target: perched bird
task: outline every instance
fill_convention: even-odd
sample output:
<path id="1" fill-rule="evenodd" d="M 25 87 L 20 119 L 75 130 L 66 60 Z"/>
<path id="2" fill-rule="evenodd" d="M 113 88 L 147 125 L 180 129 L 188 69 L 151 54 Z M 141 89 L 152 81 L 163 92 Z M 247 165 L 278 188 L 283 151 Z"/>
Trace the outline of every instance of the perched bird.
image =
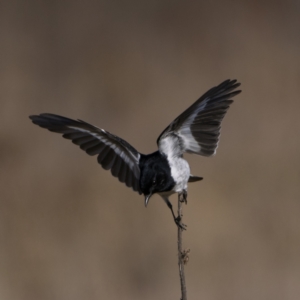
<path id="1" fill-rule="evenodd" d="M 187 190 L 188 182 L 194 182 L 204 179 L 190 174 L 190 168 L 188 163 L 183 157 L 184 152 L 207 156 L 211 156 L 215 154 L 218 145 L 222 120 L 232 102 L 231 98 L 239 94 L 241 90 L 235 90 L 241 85 L 235 80 L 227 80 L 219 85 L 210 89 L 171 123 L 160 135 L 157 140 L 158 150 L 151 154 L 145 155 L 140 153 L 126 141 L 106 131 L 81 120 L 74 120 L 54 114 L 45 113 L 38 115 L 31 115 L 30 119 L 35 124 L 50 131 L 62 134 L 64 138 L 71 140 L 89 155 L 97 155 L 98 162 L 104 169 L 108 170 L 123 183 L 145 197 L 145 207 L 148 203 L 150 198 L 154 194 L 159 194 L 171 210 L 175 223 L 184 230 L 180 216 L 175 216 L 169 196 L 174 193 L 178 193 L 181 201 L 187 202 Z"/>

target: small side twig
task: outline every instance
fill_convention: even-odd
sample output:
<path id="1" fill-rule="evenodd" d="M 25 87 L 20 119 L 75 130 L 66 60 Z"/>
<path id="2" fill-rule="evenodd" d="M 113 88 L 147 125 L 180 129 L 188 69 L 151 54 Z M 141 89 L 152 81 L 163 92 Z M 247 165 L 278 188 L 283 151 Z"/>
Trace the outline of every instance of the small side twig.
<path id="1" fill-rule="evenodd" d="M 183 252 L 182 247 L 182 235 L 183 229 L 178 226 L 178 262 L 180 279 L 181 289 L 181 300 L 187 300 L 187 295 L 185 279 L 184 266 L 186 258 L 185 260 L 185 258 L 187 253 Z M 180 195 L 178 198 L 178 215 L 180 218 L 180 223 L 182 226 L 182 203 L 183 203 L 180 198 Z"/>

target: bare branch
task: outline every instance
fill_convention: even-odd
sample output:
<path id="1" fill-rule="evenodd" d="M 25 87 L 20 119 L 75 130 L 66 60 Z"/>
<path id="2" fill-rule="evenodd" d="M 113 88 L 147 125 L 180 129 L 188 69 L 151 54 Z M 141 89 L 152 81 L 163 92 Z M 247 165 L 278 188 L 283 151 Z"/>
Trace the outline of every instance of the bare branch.
<path id="1" fill-rule="evenodd" d="M 184 226 L 182 223 L 182 207 L 183 201 L 181 200 L 181 196 L 179 193 L 178 198 L 178 216 L 180 221 L 179 221 L 181 226 L 178 226 L 178 262 L 180 279 L 181 289 L 181 300 L 187 300 L 187 295 L 185 279 L 184 266 L 186 259 L 187 254 L 188 256 L 189 251 L 183 251 L 182 248 L 182 234 Z"/>

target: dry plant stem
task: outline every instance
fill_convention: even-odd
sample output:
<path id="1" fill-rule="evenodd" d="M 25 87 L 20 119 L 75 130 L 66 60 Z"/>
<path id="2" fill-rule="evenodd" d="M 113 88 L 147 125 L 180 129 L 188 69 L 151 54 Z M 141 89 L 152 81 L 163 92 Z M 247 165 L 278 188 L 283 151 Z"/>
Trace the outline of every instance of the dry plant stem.
<path id="1" fill-rule="evenodd" d="M 179 270 L 181 289 L 181 300 L 187 300 L 187 295 L 185 279 L 184 268 L 183 256 L 182 253 L 183 253 L 182 246 L 182 235 L 183 229 L 178 226 L 178 260 Z M 180 200 L 180 196 L 178 196 L 178 217 L 179 215 L 181 219 L 182 218 L 182 204 L 183 204 Z M 182 222 L 180 219 L 180 225 Z"/>

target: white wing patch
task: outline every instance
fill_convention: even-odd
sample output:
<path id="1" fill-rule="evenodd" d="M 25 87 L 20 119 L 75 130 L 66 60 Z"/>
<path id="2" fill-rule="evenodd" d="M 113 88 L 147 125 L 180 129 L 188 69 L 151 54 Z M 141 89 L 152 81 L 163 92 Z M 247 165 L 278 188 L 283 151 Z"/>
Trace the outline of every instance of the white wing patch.
<path id="1" fill-rule="evenodd" d="M 201 149 L 201 147 L 193 136 L 190 127 L 196 117 L 200 111 L 204 110 L 206 106 L 209 99 L 210 98 L 207 98 L 201 103 L 189 117 L 178 131 L 178 135 L 179 135 L 183 142 L 184 146 L 183 152 L 190 152 L 199 153 Z"/>
<path id="2" fill-rule="evenodd" d="M 180 147 L 178 147 L 179 138 L 174 134 L 171 134 L 163 138 L 159 141 L 159 148 L 160 152 L 164 153 L 168 158 L 172 159 L 173 157 L 177 157 L 181 155 L 182 151 L 181 151 Z"/>
<path id="3" fill-rule="evenodd" d="M 176 131 L 166 135 L 160 139 L 159 144 L 159 150 L 164 153 L 169 157 L 178 156 L 176 157 L 182 156 L 183 152 L 198 153 L 200 152 L 201 148 L 199 144 L 193 136 L 190 128 L 196 117 L 200 111 L 204 110 L 208 102 L 209 98 L 206 98 L 184 122 L 180 128 Z"/>
<path id="4" fill-rule="evenodd" d="M 200 146 L 193 136 L 190 129 L 190 125 L 188 123 L 187 126 L 181 128 L 178 133 L 183 142 L 184 146 L 183 152 L 192 152 L 196 153 L 200 152 L 201 148 Z"/>

